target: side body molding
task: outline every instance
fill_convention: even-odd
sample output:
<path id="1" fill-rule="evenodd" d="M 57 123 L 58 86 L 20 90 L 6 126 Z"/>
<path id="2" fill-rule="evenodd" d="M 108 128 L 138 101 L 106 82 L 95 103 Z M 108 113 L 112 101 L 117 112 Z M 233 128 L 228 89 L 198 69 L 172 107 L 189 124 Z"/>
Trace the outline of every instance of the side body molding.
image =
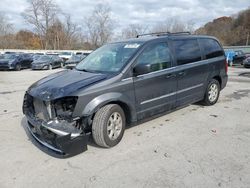
<path id="1" fill-rule="evenodd" d="M 117 92 L 110 92 L 112 93 L 107 93 L 99 96 L 90 101 L 85 107 L 82 113 L 83 116 L 89 116 L 95 113 L 99 109 L 103 106 L 109 103 L 121 103 L 124 105 L 126 105 L 128 111 L 131 118 L 130 120 L 132 121 L 132 122 L 137 120 L 136 110 L 134 104 L 131 102 L 134 101 L 130 99 L 127 96 Z"/>

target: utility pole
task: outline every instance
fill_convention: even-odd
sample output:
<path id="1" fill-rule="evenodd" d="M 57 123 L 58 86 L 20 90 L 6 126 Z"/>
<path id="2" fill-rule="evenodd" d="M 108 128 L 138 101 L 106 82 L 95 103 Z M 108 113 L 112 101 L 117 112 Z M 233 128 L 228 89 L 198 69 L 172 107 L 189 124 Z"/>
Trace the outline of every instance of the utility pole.
<path id="1" fill-rule="evenodd" d="M 249 40 L 249 30 L 247 34 L 246 46 L 248 46 Z"/>

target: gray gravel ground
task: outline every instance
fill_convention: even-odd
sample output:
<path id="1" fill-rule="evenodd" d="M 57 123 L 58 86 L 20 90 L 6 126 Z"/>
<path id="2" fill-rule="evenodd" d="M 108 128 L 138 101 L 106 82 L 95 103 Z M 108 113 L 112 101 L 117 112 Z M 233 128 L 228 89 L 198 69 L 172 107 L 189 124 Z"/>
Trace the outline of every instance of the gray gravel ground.
<path id="1" fill-rule="evenodd" d="M 198 105 L 192 105 L 150 121 L 127 129 L 120 144 L 110 149 L 97 148 L 90 140 L 87 152 L 65 159 L 59 159 L 51 156 L 32 143 L 25 131 L 26 121 L 22 113 L 21 109 L 24 92 L 34 81 L 59 70 L 45 71 L 35 71 L 25 70 L 18 72 L 0 72 L 0 175 L 0 187 L 33 187 L 40 188 L 49 187 L 139 187 L 212 187 L 250 187 L 250 76 L 237 76 L 241 73 L 250 73 L 250 69 L 235 67 L 229 69 L 229 81 L 227 87 L 222 91 L 220 99 L 216 105 L 209 107 L 205 107 Z"/>

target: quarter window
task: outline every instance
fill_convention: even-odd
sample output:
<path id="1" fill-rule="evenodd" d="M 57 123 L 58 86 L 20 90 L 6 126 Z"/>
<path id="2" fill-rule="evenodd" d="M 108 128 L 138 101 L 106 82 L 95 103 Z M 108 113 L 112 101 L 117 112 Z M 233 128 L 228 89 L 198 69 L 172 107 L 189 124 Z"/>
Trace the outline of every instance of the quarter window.
<path id="1" fill-rule="evenodd" d="M 154 44 L 150 45 L 144 49 L 144 50 L 137 60 L 137 64 L 150 64 L 151 69 L 151 73 L 152 72 L 165 69 L 171 67 L 171 58 L 169 49 L 167 44 L 165 43 L 156 43 L 158 44 Z"/>
<path id="2" fill-rule="evenodd" d="M 178 40 L 174 41 L 174 46 L 177 62 L 178 65 L 181 65 L 190 63 L 198 61 L 202 60 L 201 59 L 201 53 L 197 39 L 186 39 L 184 40 Z"/>
<path id="3" fill-rule="evenodd" d="M 205 58 L 208 59 L 216 57 L 223 56 L 224 54 L 223 50 L 222 49 L 218 43 L 218 42 L 213 39 L 200 39 L 200 43 L 203 48 L 204 52 Z"/>

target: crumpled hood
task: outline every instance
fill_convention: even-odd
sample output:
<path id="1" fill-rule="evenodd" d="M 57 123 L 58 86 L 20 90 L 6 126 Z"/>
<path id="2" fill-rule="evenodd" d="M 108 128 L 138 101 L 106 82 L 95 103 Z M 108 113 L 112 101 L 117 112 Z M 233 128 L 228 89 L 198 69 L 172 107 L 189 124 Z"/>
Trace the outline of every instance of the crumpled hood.
<path id="1" fill-rule="evenodd" d="M 107 78 L 107 75 L 103 74 L 92 73 L 79 71 L 75 70 L 65 70 L 67 71 L 62 71 L 48 76 L 40 80 L 35 83 L 28 89 L 28 93 L 32 96 L 40 99 L 46 101 L 48 101 L 60 98 L 66 96 L 68 96 L 74 92 L 85 87 L 89 86 L 93 84 L 101 81 Z"/>

